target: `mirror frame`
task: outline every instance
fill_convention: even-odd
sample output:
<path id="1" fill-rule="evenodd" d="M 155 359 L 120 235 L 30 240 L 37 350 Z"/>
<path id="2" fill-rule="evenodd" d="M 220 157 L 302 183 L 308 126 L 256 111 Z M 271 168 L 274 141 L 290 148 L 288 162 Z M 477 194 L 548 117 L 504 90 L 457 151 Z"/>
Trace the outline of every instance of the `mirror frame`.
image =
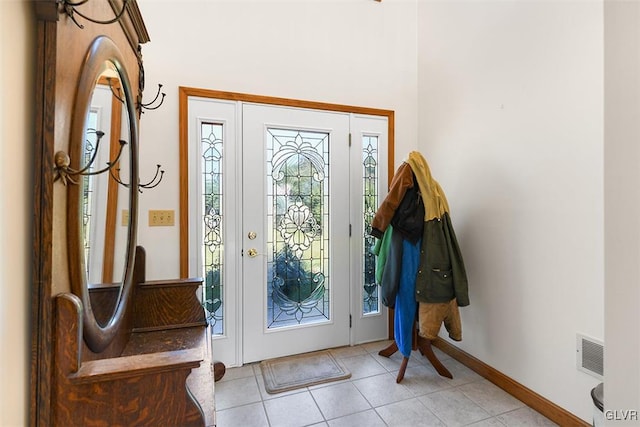
<path id="1" fill-rule="evenodd" d="M 99 36 L 91 43 L 83 64 L 78 86 L 71 125 L 69 151 L 73 168 L 80 169 L 80 161 L 83 157 L 85 127 L 93 92 L 105 62 L 111 62 L 118 73 L 124 95 L 129 123 L 129 139 L 128 143 L 129 161 L 129 218 L 124 269 L 120 288 L 113 313 L 103 327 L 97 320 L 92 307 L 86 272 L 82 233 L 82 207 L 83 184 L 68 186 L 68 201 L 67 224 L 69 270 L 71 289 L 82 301 L 83 309 L 83 322 L 82 329 L 85 342 L 92 352 L 98 353 L 106 349 L 116 336 L 123 321 L 134 284 L 134 265 L 137 229 L 138 197 L 138 127 L 135 101 L 121 52 L 111 39 L 106 36 Z"/>

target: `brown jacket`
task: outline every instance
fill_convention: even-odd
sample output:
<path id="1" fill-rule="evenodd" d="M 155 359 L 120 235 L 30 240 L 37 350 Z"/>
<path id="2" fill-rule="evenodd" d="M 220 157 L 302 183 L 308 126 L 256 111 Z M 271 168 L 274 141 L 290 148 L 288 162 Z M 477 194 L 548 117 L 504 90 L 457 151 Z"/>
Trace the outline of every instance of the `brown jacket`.
<path id="1" fill-rule="evenodd" d="M 403 198 L 408 188 L 412 188 L 414 184 L 413 173 L 411 167 L 408 163 L 404 162 L 397 170 L 391 181 L 389 192 L 379 207 L 371 224 L 371 235 L 377 238 L 381 239 Z"/>

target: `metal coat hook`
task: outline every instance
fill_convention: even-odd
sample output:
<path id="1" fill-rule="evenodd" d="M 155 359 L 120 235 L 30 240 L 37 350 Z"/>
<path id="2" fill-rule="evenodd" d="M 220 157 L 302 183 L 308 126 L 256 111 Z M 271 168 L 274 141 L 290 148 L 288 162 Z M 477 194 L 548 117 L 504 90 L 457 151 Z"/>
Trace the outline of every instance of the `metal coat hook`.
<path id="1" fill-rule="evenodd" d="M 165 171 L 161 169 L 161 165 L 157 164 L 156 172 L 153 178 L 147 183 L 138 185 L 138 189 L 141 194 L 143 189 L 150 189 L 155 187 L 159 185 L 162 180 Z M 128 184 L 123 182 L 120 178 L 120 170 L 119 168 L 115 170 L 118 173 L 114 173 L 112 169 L 109 170 L 111 177 L 117 182 L 127 188 L 131 186 Z"/>
<path id="2" fill-rule="evenodd" d="M 148 183 L 144 184 L 139 184 L 139 188 L 150 189 L 155 187 L 162 181 L 164 173 L 164 170 L 161 170 L 161 165 L 157 163 L 157 166 L 155 174 L 153 178 Z"/>
<path id="3" fill-rule="evenodd" d="M 152 101 L 146 104 L 141 102 L 138 103 L 140 112 L 144 113 L 143 109 L 151 110 L 155 110 L 159 108 L 163 104 L 166 94 L 163 92 L 161 93 L 162 84 L 158 84 L 158 90 L 156 95 Z M 111 82 L 112 77 L 106 77 L 107 82 L 113 96 L 119 101 L 124 104 L 125 102 L 121 95 L 119 88 L 113 86 Z M 157 100 L 161 96 L 160 100 L 158 104 L 154 106 L 152 106 Z"/>
<path id="4" fill-rule="evenodd" d="M 77 21 L 75 17 L 76 14 L 85 19 L 91 22 L 99 24 L 111 24 L 116 22 L 120 20 L 124 13 L 129 0 L 123 0 L 122 8 L 119 13 L 117 13 L 115 17 L 109 20 L 97 20 L 89 17 L 85 15 L 75 8 L 78 6 L 80 6 L 88 2 L 89 0 L 72 1 L 70 0 L 58 0 L 62 7 L 62 9 L 69 17 L 79 28 L 84 29 L 84 26 Z"/>
<path id="5" fill-rule="evenodd" d="M 164 92 L 160 92 L 163 86 L 162 84 L 158 84 L 158 89 L 156 94 L 153 100 L 147 103 L 142 103 L 140 100 L 139 104 L 140 114 L 144 113 L 143 109 L 144 110 L 155 110 L 159 108 L 163 103 L 166 95 Z M 152 105 L 157 102 L 157 105 L 153 106 Z M 160 100 L 157 99 L 161 96 Z"/>
<path id="6" fill-rule="evenodd" d="M 88 171 L 92 166 L 97 156 L 99 145 L 101 140 L 105 133 L 101 131 L 92 131 L 97 135 L 96 144 L 89 162 L 80 170 L 76 170 L 70 167 L 70 157 L 65 151 L 57 151 L 54 156 L 54 172 L 55 176 L 54 181 L 61 180 L 65 186 L 69 182 L 78 185 L 77 179 L 73 179 L 77 176 L 84 176 L 97 175 L 109 171 L 111 171 L 118 162 L 121 156 L 123 149 L 127 142 L 123 140 L 119 140 L 120 146 L 116 159 L 108 162 L 106 167 L 97 171 Z"/>
<path id="7" fill-rule="evenodd" d="M 121 97 L 120 90 L 119 88 L 115 88 L 117 89 L 117 93 L 111 83 L 111 77 L 106 77 L 107 82 L 112 94 L 117 100 L 123 104 L 125 103 L 125 100 Z"/>

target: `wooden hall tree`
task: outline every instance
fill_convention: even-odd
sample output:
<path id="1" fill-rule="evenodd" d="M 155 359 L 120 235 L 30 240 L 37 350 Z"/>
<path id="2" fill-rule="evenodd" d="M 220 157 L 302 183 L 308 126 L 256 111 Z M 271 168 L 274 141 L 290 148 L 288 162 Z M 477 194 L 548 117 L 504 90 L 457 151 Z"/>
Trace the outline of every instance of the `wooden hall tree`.
<path id="1" fill-rule="evenodd" d="M 192 371 L 210 373 L 199 380 L 209 382 L 212 396 L 213 379 L 204 358 L 205 317 L 196 293 L 202 279 L 146 281 L 144 249 L 136 246 L 138 181 L 137 160 L 138 121 L 141 113 L 144 84 L 141 45 L 150 40 L 135 0 L 39 0 L 33 2 L 37 29 L 35 100 L 33 275 L 31 294 L 31 356 L 29 421 L 32 426 L 71 425 L 197 425 L 214 424 L 213 408 L 204 415 L 202 400 L 188 389 Z M 126 243 L 120 247 L 107 244 L 116 225 L 113 215 L 100 224 L 106 237 L 94 247 L 104 248 L 104 264 L 113 263 L 115 258 L 124 264 L 122 278 L 89 281 L 85 266 L 89 264 L 81 241 L 90 234 L 81 227 L 88 185 L 80 172 L 94 160 L 82 160 L 88 142 L 90 109 L 99 85 L 106 89 L 112 106 L 122 107 L 105 127 L 91 129 L 97 137 L 95 152 L 103 135 L 110 167 L 119 167 L 115 180 L 112 171 L 91 175 L 125 200 L 130 219 L 125 222 Z M 127 160 L 119 160 L 118 144 Z"/>

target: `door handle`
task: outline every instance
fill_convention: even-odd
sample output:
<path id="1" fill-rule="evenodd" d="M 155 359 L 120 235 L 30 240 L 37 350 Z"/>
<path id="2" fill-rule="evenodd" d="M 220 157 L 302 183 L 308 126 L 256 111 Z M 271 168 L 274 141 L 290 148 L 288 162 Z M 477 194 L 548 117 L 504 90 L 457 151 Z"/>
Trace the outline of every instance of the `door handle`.
<path id="1" fill-rule="evenodd" d="M 254 248 L 252 248 L 248 250 L 248 256 L 252 258 L 256 257 L 258 253 L 256 249 Z"/>

